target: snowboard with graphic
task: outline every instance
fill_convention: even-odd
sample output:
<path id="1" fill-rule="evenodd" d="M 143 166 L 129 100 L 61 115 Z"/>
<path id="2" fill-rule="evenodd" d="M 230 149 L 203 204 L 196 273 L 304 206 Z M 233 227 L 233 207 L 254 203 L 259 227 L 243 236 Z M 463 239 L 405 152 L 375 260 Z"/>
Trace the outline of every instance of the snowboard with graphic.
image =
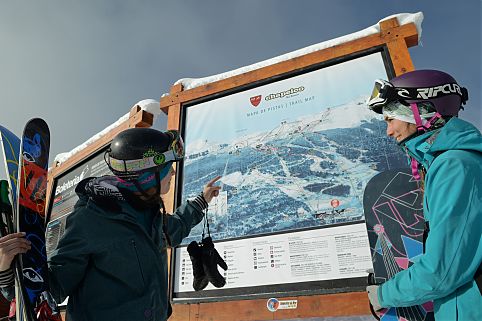
<path id="1" fill-rule="evenodd" d="M 41 316 L 44 312 L 39 310 L 51 308 L 56 312 L 56 307 L 50 295 L 48 285 L 48 271 L 45 240 L 45 220 L 47 175 L 49 155 L 50 139 L 49 129 L 44 120 L 37 118 L 30 120 L 26 125 L 22 137 L 20 148 L 20 157 L 17 196 L 17 209 L 16 222 L 17 232 L 26 232 L 26 237 L 31 243 L 31 250 L 20 256 L 20 264 L 23 276 L 21 281 L 28 320 L 51 320 Z"/>
<path id="2" fill-rule="evenodd" d="M 402 270 L 406 269 L 419 259 L 423 252 L 423 235 L 425 222 L 423 215 L 423 195 L 418 182 L 412 177 L 409 169 L 386 171 L 378 174 L 371 179 L 366 186 L 363 201 L 364 212 L 373 264 L 374 272 L 369 278 L 369 284 L 381 284 Z M 422 305 L 402 308 L 383 309 L 377 316 L 383 321 L 395 320 L 406 321 L 424 321 L 433 320 L 433 305 L 431 301 Z"/>
<path id="3" fill-rule="evenodd" d="M 0 142 L 2 147 L 4 166 L 5 164 L 5 173 L 8 178 L 7 183 L 7 188 L 5 191 L 5 182 L 2 186 L 2 200 L 4 201 L 2 204 L 2 217 L 6 226 L 10 226 L 7 232 L 11 233 L 16 231 L 16 225 L 17 193 L 17 185 L 19 161 L 20 149 L 20 139 L 14 134 L 4 127 L 0 125 Z M 12 317 L 16 314 L 17 321 L 21 321 L 26 320 L 26 312 L 24 307 L 22 295 L 20 295 L 21 287 L 19 283 L 22 280 L 17 276 L 22 274 L 18 260 L 14 260 L 13 267 L 15 275 L 15 295 L 16 299 L 11 303 L 11 313 L 8 317 Z"/>

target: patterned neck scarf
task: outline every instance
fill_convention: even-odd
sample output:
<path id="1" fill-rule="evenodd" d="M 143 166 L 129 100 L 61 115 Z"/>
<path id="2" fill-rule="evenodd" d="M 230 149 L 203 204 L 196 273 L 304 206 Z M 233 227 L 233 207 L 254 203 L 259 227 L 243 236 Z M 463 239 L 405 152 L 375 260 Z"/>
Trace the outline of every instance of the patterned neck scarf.
<path id="1" fill-rule="evenodd" d="M 399 102 L 391 102 L 383 107 L 383 114 L 385 118 L 395 119 L 409 123 L 416 124 L 414 116 L 410 106 L 406 106 Z M 419 111 L 420 115 L 422 119 L 429 119 L 434 116 L 436 112 L 430 103 L 422 102 L 417 104 Z"/>

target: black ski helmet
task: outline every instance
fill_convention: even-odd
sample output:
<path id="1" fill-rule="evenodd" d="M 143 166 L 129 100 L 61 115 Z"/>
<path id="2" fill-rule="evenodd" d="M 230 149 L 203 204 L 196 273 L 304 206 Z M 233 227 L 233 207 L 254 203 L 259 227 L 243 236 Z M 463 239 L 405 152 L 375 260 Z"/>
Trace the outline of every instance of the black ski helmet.
<path id="1" fill-rule="evenodd" d="M 182 159 L 184 155 L 184 149 L 183 142 L 177 131 L 171 130 L 163 132 L 150 128 L 131 128 L 121 132 L 115 136 L 105 154 L 105 161 L 112 172 L 117 176 L 124 179 L 134 179 L 144 172 L 151 171 L 159 172 L 171 162 L 176 162 Z"/>

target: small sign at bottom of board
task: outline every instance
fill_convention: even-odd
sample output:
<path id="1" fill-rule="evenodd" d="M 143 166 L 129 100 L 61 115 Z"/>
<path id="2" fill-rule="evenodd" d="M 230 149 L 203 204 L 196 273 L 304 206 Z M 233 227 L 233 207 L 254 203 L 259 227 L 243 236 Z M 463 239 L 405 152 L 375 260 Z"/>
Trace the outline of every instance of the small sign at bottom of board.
<path id="1" fill-rule="evenodd" d="M 279 300 L 275 298 L 270 298 L 267 302 L 267 309 L 272 312 L 283 309 L 296 309 L 297 307 L 297 300 Z"/>

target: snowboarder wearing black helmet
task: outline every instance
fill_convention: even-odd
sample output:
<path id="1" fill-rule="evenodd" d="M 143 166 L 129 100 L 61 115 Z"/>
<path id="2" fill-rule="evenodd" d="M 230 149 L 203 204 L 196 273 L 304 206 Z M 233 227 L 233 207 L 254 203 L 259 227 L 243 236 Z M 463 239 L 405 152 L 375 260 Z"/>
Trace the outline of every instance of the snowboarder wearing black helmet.
<path id="1" fill-rule="evenodd" d="M 367 103 L 371 110 L 383 114 L 387 125 L 387 135 L 394 138 L 406 152 L 410 160 L 414 178 L 422 180 L 424 193 L 424 213 L 426 224 L 424 246 L 425 252 L 412 266 L 396 275 L 382 285 L 372 285 L 367 288 L 369 298 L 375 310 L 383 308 L 412 306 L 422 304 L 430 300 L 434 301 L 435 320 L 482 320 L 481 272 L 482 252 L 482 139 L 480 131 L 469 123 L 457 118 L 459 111 L 468 99 L 467 90 L 459 86 L 453 77 L 444 72 L 433 70 L 419 70 L 406 73 L 389 81 L 377 80 L 372 94 Z"/>
<path id="2" fill-rule="evenodd" d="M 132 128 L 119 133 L 113 140 L 105 155 L 105 160 L 114 175 L 86 179 L 77 184 L 76 191 L 80 198 L 67 220 L 65 233 L 49 261 L 49 281 L 54 298 L 60 303 L 68 296 L 67 321 L 86 321 L 109 320 L 124 321 L 141 320 L 166 321 L 171 312 L 168 297 L 168 263 L 166 247 L 178 245 L 194 226 L 202 220 L 204 211 L 213 197 L 218 195 L 220 187 L 214 185 L 219 176 L 208 182 L 199 196 L 181 206 L 171 215 L 167 215 L 160 195 L 168 192 L 171 179 L 175 173 L 172 164 L 184 157 L 183 141 L 176 131 L 163 132 L 148 128 Z M 27 246 L 18 241 L 21 252 Z"/>

